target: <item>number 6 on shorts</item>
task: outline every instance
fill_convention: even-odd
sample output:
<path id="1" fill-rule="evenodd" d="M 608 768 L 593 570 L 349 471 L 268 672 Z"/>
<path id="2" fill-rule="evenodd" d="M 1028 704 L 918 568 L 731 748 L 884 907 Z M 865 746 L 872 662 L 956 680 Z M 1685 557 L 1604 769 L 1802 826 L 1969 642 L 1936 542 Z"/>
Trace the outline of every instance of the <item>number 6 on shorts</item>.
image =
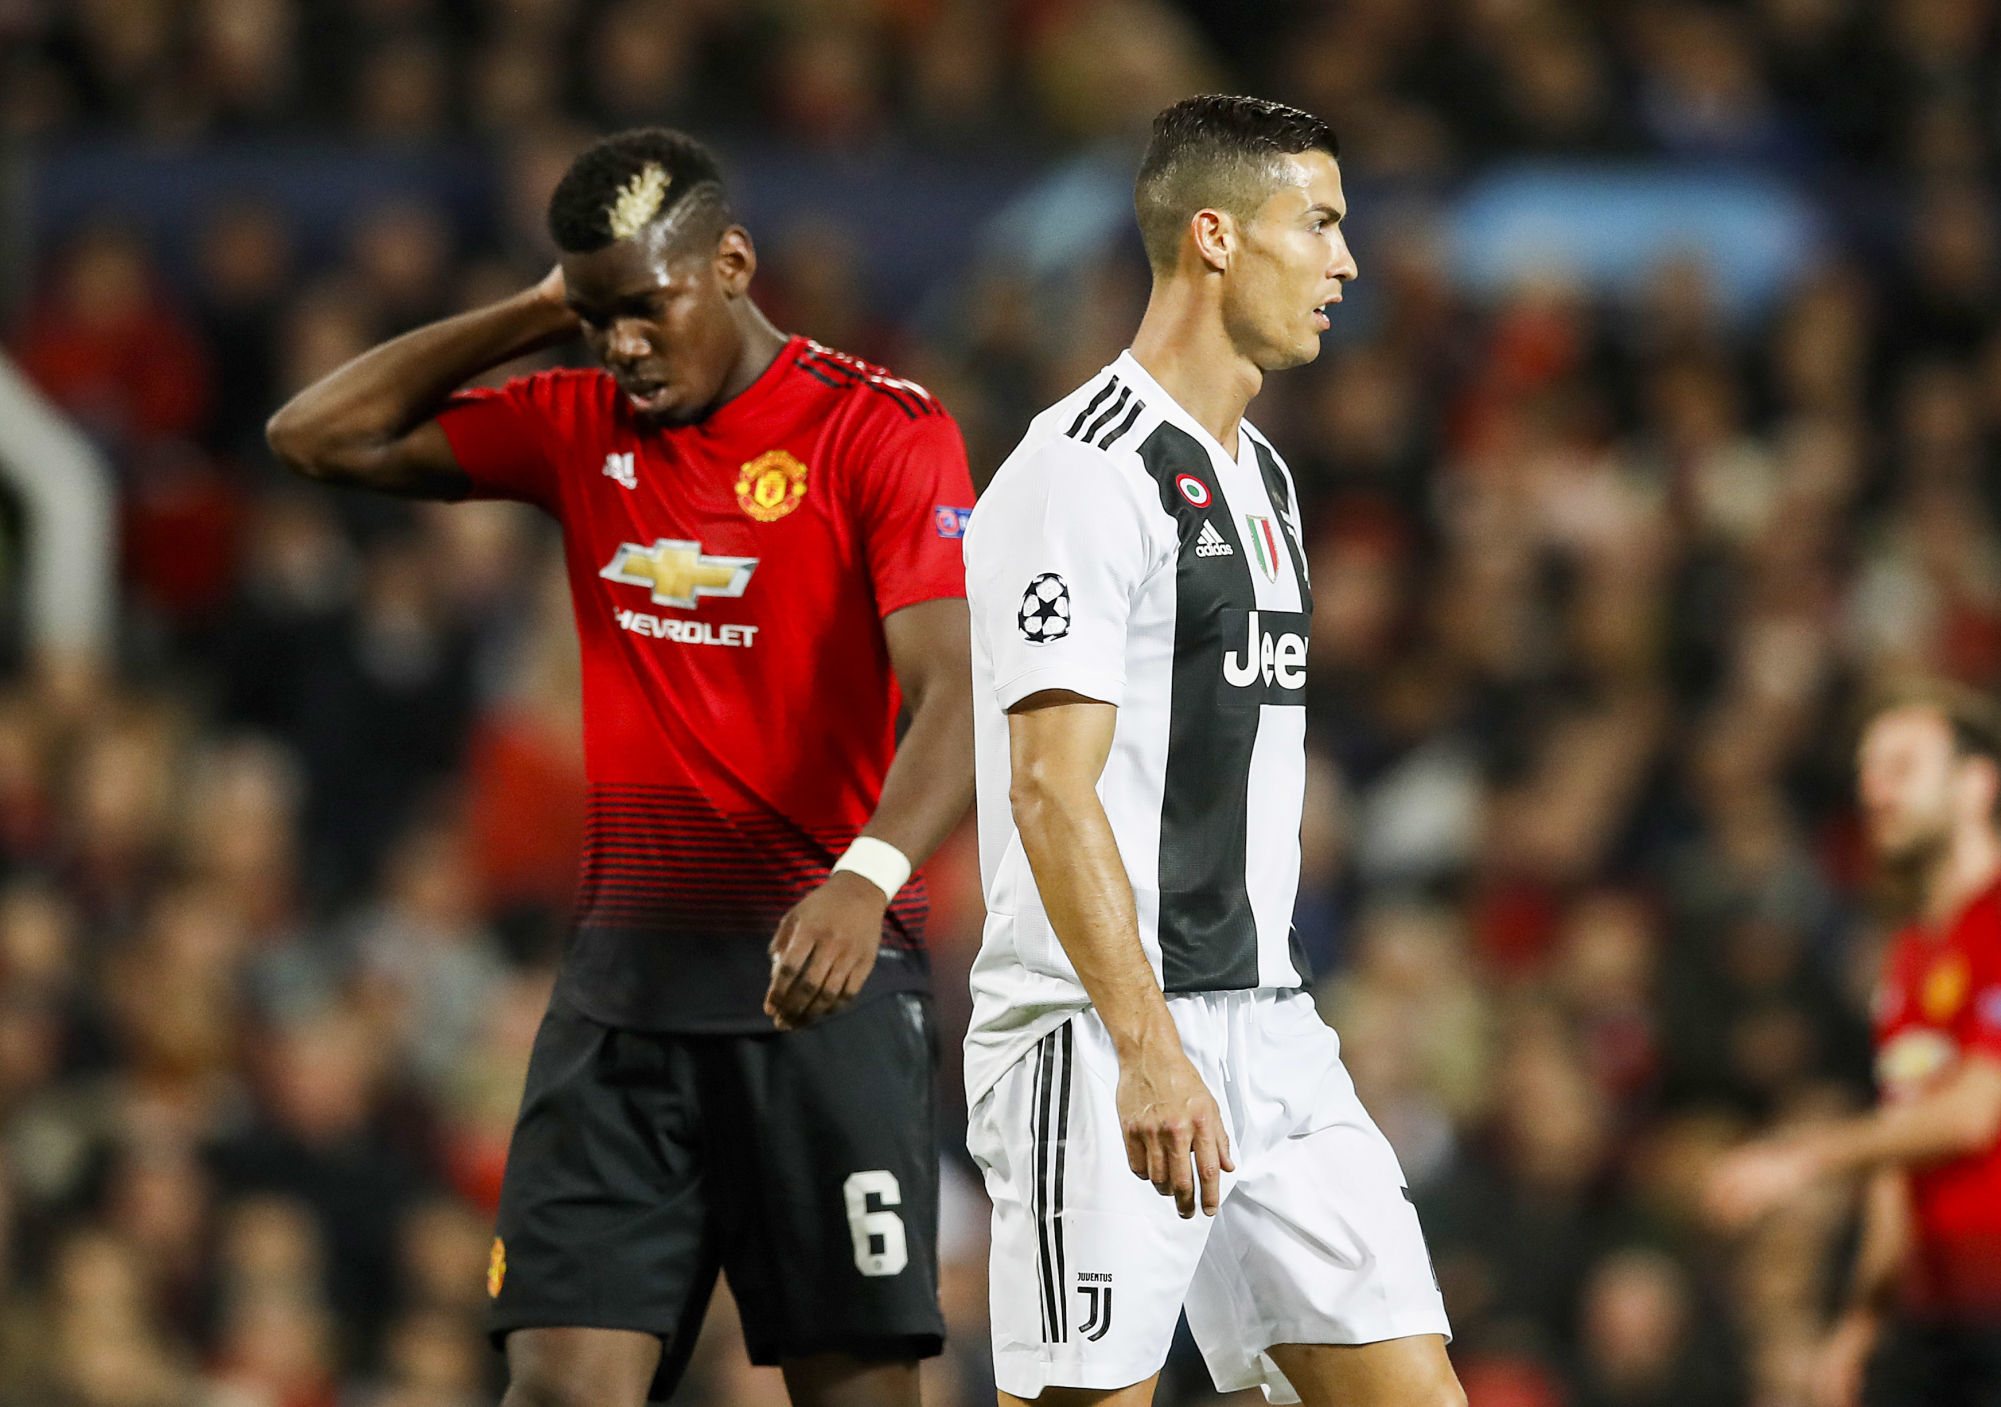
<path id="1" fill-rule="evenodd" d="M 894 1276 L 904 1269 L 908 1259 L 905 1230 L 901 1217 L 887 1209 L 901 1204 L 900 1185 L 895 1175 L 886 1169 L 856 1172 L 846 1179 L 843 1190 L 857 1268 L 864 1277 Z M 869 1205 L 871 1195 L 877 1200 L 878 1207 L 872 1210 Z"/>

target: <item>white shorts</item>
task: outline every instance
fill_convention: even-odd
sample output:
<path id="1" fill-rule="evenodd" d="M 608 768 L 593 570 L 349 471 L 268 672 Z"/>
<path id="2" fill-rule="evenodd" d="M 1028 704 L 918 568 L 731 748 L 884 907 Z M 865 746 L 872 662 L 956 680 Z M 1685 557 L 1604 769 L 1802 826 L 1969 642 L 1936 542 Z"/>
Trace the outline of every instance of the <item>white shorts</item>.
<path id="1" fill-rule="evenodd" d="M 1299 1400 L 1265 1350 L 1276 1344 L 1358 1344 L 1421 1334 L 1450 1335 L 1442 1300 L 1396 1156 L 1361 1105 L 1338 1055 L 1338 1041 L 1304 993 L 1263 990 L 1189 994 L 1168 999 L 1185 1048 L 1222 1108 L 1236 1171 L 1225 1175 L 1218 1214 L 1181 1220 L 1172 1201 L 1129 1170 L 1115 1099 L 1119 1064 L 1097 1012 L 1087 1009 L 1048 1034 L 979 1099 L 970 1115 L 968 1141 L 993 1203 L 990 1297 L 996 1383 L 1003 1391 L 1032 1400 L 1050 1385 L 1107 1390 L 1142 1381 L 1162 1368 L 1182 1308 L 1219 1392 L 1261 1385 L 1273 1403 Z"/>

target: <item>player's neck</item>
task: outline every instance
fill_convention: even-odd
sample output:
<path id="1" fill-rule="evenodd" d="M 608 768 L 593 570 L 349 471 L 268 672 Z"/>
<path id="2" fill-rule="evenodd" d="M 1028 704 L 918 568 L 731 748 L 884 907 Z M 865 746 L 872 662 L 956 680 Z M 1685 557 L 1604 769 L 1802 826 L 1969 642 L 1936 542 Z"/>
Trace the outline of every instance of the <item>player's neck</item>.
<path id="1" fill-rule="evenodd" d="M 1925 918 L 1934 925 L 1942 925 L 1952 920 L 1976 897 L 2001 877 L 2001 836 L 1990 826 L 1983 825 L 1963 831 L 1940 858 L 1925 884 Z"/>
<path id="2" fill-rule="evenodd" d="M 1227 334 L 1219 305 L 1206 281 L 1197 283 L 1178 278 L 1156 280 L 1144 317 L 1130 347 L 1133 357 L 1167 393 L 1233 457 L 1238 451 L 1238 428 L 1248 405 L 1261 388 L 1263 372 L 1237 349 Z"/>
<path id="3" fill-rule="evenodd" d="M 739 355 L 710 407 L 712 413 L 748 389 L 769 369 L 789 340 L 786 335 L 776 329 L 754 302 L 746 298 L 740 302 L 736 316 L 741 332 Z"/>

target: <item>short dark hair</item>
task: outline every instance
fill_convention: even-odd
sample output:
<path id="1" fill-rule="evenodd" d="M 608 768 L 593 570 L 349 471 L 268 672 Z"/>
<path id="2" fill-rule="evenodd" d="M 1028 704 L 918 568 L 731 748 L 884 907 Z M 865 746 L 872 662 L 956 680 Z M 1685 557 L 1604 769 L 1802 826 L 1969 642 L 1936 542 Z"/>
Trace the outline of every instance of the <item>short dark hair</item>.
<path id="1" fill-rule="evenodd" d="M 1947 678 L 1924 677 L 1895 680 L 1873 691 L 1865 701 L 1862 716 L 1862 732 L 1886 714 L 1907 709 L 1924 709 L 1938 714 L 1951 730 L 1954 748 L 1959 755 L 1984 757 L 2001 766 L 2001 704 L 1981 690 Z"/>
<path id="2" fill-rule="evenodd" d="M 734 220 L 718 160 L 707 146 L 681 131 L 652 127 L 620 132 L 597 142 L 574 160 L 551 196 L 548 213 L 549 232 L 560 250 L 572 254 L 593 252 L 672 215 L 698 215 L 688 234 L 709 233 L 717 237 Z"/>
<path id="3" fill-rule="evenodd" d="M 1326 121 L 1306 112 L 1271 100 L 1211 93 L 1183 99 L 1160 113 L 1154 120 L 1151 138 L 1135 182 L 1135 211 L 1149 261 L 1158 272 L 1173 269 L 1187 222 L 1201 209 L 1219 209 L 1247 221 L 1278 184 L 1277 158 L 1317 150 L 1339 158 L 1338 139 Z"/>

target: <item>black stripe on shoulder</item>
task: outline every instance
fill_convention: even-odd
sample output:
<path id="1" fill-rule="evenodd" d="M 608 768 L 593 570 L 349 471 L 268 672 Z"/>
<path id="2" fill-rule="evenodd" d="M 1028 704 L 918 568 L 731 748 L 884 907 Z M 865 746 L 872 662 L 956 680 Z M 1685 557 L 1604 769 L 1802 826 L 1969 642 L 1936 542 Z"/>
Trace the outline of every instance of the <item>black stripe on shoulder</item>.
<path id="1" fill-rule="evenodd" d="M 1065 432 L 1066 436 L 1074 438 L 1082 438 L 1079 434 L 1085 424 L 1098 410 L 1101 404 L 1116 391 L 1121 389 L 1119 381 L 1114 377 L 1108 379 L 1106 383 L 1078 415 Z"/>
<path id="2" fill-rule="evenodd" d="M 912 383 L 896 382 L 866 365 L 833 352 L 808 347 L 799 354 L 796 364 L 828 385 L 844 389 L 866 388 L 889 399 L 910 419 L 942 413 L 942 406 L 926 392 Z"/>
<path id="3" fill-rule="evenodd" d="M 797 363 L 798 369 L 831 388 L 838 389 L 852 389 L 853 382 L 840 379 L 834 374 L 815 365 L 808 364 L 802 356 Z"/>
<path id="4" fill-rule="evenodd" d="M 1130 409 L 1122 421 L 1096 442 L 1100 449 L 1107 450 L 1130 430 L 1145 407 L 1143 402 L 1135 395 Z"/>
<path id="5" fill-rule="evenodd" d="M 1083 437 L 1087 443 L 1094 443 L 1097 435 L 1134 399 L 1129 387 L 1121 386 L 1118 396 L 1111 403 L 1086 430 Z"/>

